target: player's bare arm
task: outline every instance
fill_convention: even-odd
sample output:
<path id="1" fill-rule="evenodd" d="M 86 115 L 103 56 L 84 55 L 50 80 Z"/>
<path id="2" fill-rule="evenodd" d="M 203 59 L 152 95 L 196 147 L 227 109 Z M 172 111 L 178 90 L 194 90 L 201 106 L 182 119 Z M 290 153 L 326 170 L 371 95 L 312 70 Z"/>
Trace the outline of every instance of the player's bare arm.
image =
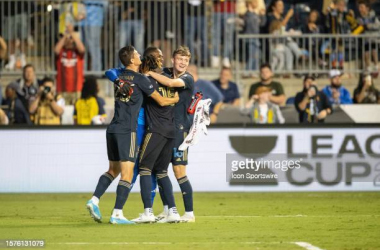
<path id="1" fill-rule="evenodd" d="M 162 97 L 157 91 L 154 91 L 150 97 L 154 99 L 160 106 L 168 106 L 177 103 L 179 101 L 179 97 L 178 92 L 175 92 L 175 94 L 173 98 Z"/>
<path id="2" fill-rule="evenodd" d="M 185 82 L 181 79 L 180 78 L 172 79 L 165 76 L 152 71 L 149 71 L 147 74 L 152 77 L 157 81 L 162 84 L 168 87 L 183 87 L 185 86 Z"/>

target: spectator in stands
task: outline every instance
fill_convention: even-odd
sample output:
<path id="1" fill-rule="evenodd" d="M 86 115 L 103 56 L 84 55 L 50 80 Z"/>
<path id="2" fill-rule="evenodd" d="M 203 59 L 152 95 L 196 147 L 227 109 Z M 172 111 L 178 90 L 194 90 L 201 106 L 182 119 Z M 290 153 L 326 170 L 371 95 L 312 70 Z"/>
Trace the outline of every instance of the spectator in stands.
<path id="1" fill-rule="evenodd" d="M 249 0 L 247 3 L 247 10 L 243 18 L 244 20 L 244 34 L 260 34 L 260 28 L 266 25 L 266 20 L 265 9 L 259 9 L 259 0 Z M 258 70 L 259 54 L 260 44 L 260 40 L 256 38 L 252 38 L 247 41 L 248 48 L 248 52 L 246 66 L 246 70 L 249 71 Z"/>
<path id="2" fill-rule="evenodd" d="M 101 71 L 102 66 L 101 53 L 101 47 L 100 43 L 101 37 L 101 31 L 103 26 L 104 18 L 104 7 L 109 3 L 104 0 L 86 0 L 82 2 L 84 3 L 86 10 L 86 18 L 79 23 L 82 28 L 82 36 L 85 44 L 91 57 L 91 71 Z M 87 69 L 88 62 L 86 61 L 85 69 Z"/>
<path id="3" fill-rule="evenodd" d="M 328 98 L 331 104 L 335 104 L 339 105 L 340 104 L 352 104 L 352 100 L 349 92 L 346 88 L 342 86 L 341 78 L 342 72 L 336 69 L 334 69 L 330 71 L 330 79 L 331 83 L 330 86 L 326 86 L 323 90 L 323 91 Z"/>
<path id="4" fill-rule="evenodd" d="M 279 106 L 271 102 L 270 101 L 271 93 L 271 89 L 265 86 L 259 86 L 255 91 L 255 95 L 257 98 L 249 100 L 246 105 L 246 107 L 243 112 L 247 114 L 251 117 L 253 123 L 262 124 L 276 124 L 280 123 L 281 124 L 285 122 L 285 120 L 280 110 Z"/>
<path id="5" fill-rule="evenodd" d="M 193 75 L 194 81 L 194 94 L 197 92 L 201 91 L 203 94 L 203 99 L 208 99 L 209 97 L 212 101 L 212 104 L 210 106 L 210 117 L 211 123 L 216 123 L 218 114 L 219 114 L 220 109 L 223 104 L 223 96 L 222 94 L 212 82 L 206 80 L 200 79 L 199 79 L 197 67 L 194 65 L 189 65 L 188 69 L 187 69 L 189 73 Z"/>
<path id="6" fill-rule="evenodd" d="M 357 88 L 354 91 L 354 103 L 375 104 L 379 104 L 380 102 L 380 92 L 374 85 L 373 79 L 369 73 L 368 72 L 366 73 L 362 73 L 360 76 Z"/>
<path id="7" fill-rule="evenodd" d="M 35 3 L 32 1 L 29 2 L 25 1 L 4 1 L 1 5 L 2 11 L 1 9 L 2 18 L 2 34 L 4 37 L 4 39 L 8 41 L 9 49 L 9 60 L 7 65 L 5 65 L 5 68 L 11 70 L 24 67 L 26 64 L 26 54 L 28 46 L 28 38 L 30 34 L 29 23 L 30 14 L 28 14 L 28 10 L 32 12 L 36 11 L 34 7 Z"/>
<path id="8" fill-rule="evenodd" d="M 281 33 L 282 35 L 289 34 L 297 34 L 300 33 L 293 30 L 294 29 L 287 30 L 287 25 L 289 21 L 293 16 L 294 15 L 294 11 L 291 7 L 285 16 L 283 16 L 284 12 L 284 4 L 282 0 L 274 0 L 271 4 L 268 9 L 269 12 L 268 17 L 268 31 L 270 30 L 269 29 L 272 24 L 272 22 L 276 20 L 280 22 L 282 26 Z M 292 38 L 288 37 L 287 39 L 286 37 L 286 46 L 291 50 L 294 55 L 296 59 L 299 59 L 307 57 L 307 53 L 301 49 L 298 45 Z"/>
<path id="9" fill-rule="evenodd" d="M 75 104 L 74 109 L 74 124 L 82 125 L 101 124 L 105 123 L 106 114 L 104 109 L 105 103 L 104 99 L 98 97 L 99 88 L 95 77 L 89 76 L 91 77 L 86 77 L 82 90 L 81 97 Z"/>
<path id="10" fill-rule="evenodd" d="M 83 68 L 85 48 L 79 37 L 78 33 L 74 31 L 73 25 L 68 25 L 65 33 L 55 46 L 55 50 L 57 67 L 57 92 L 62 93 L 65 99 L 68 104 L 73 104 L 75 99 L 79 96 L 79 91 L 81 91 L 83 84 L 83 74 L 84 66 Z"/>
<path id="11" fill-rule="evenodd" d="M 364 0 L 358 2 L 359 15 L 357 19 L 358 24 L 364 26 L 364 34 L 373 35 L 378 35 L 380 31 L 380 22 L 374 11 L 370 9 L 370 4 L 366 1 L 362 1 Z M 366 70 L 370 72 L 372 71 L 378 74 L 379 70 L 378 61 L 378 46 L 379 46 L 377 38 L 363 38 L 364 40 L 361 49 L 364 45 L 365 53 L 364 57 L 365 59 L 365 66 Z M 373 70 L 371 68 L 371 55 L 373 60 L 374 64 Z"/>
<path id="12" fill-rule="evenodd" d="M 202 63 L 201 59 L 205 59 L 209 57 L 208 46 L 207 21 L 205 16 L 206 12 L 206 1 L 198 0 L 187 0 L 187 23 L 185 35 L 186 44 L 188 45 L 191 53 L 198 61 L 204 65 L 205 64 L 204 60 Z M 195 46 L 200 39 L 200 50 L 197 50 L 197 53 L 195 53 Z"/>
<path id="13" fill-rule="evenodd" d="M 231 67 L 230 59 L 232 59 L 233 48 L 235 27 L 236 1 L 234 0 L 215 0 L 214 3 L 213 27 L 212 41 L 213 49 L 213 54 L 211 60 L 212 67 L 219 67 L 219 59 L 221 48 L 222 43 L 223 45 L 223 54 L 222 52 L 223 60 L 223 66 L 227 67 Z"/>
<path id="14" fill-rule="evenodd" d="M 273 69 L 275 72 L 282 71 L 284 70 L 284 66 L 287 71 L 292 71 L 293 69 L 293 64 L 294 58 L 293 54 L 290 49 L 286 44 L 286 38 L 277 37 L 273 37 L 271 41 L 271 47 L 272 63 Z M 280 21 L 276 20 L 273 20 L 269 28 L 269 32 L 274 36 L 276 36 L 285 35 L 286 33 Z"/>
<path id="15" fill-rule="evenodd" d="M 121 48 L 131 44 L 133 44 L 138 52 L 142 54 L 144 47 L 144 42 L 145 30 L 144 21 L 145 9 L 145 5 L 144 1 L 121 1 L 121 15 L 118 20 L 120 20 L 120 33 L 119 48 Z M 156 28 L 160 29 L 163 28 L 159 26 Z"/>
<path id="16" fill-rule="evenodd" d="M 0 35 L 0 71 L 3 65 L 3 61 L 6 59 L 7 55 L 7 45 L 4 39 Z"/>
<path id="17" fill-rule="evenodd" d="M 283 87 L 279 82 L 272 81 L 273 74 L 272 69 L 270 65 L 265 63 L 260 66 L 260 73 L 261 81 L 254 84 L 250 87 L 250 89 L 248 99 L 257 99 L 257 97 L 255 93 L 258 87 L 263 86 L 267 87 L 271 89 L 271 94 L 269 98 L 270 102 L 275 103 L 273 104 L 281 105 L 285 103 L 286 99 L 286 98 Z"/>
<path id="18" fill-rule="evenodd" d="M 237 84 L 231 81 L 232 79 L 232 73 L 231 68 L 223 67 L 220 73 L 220 78 L 216 80 L 213 81 L 213 83 L 218 89 L 222 94 L 224 98 L 223 101 L 224 104 L 229 104 L 238 107 L 240 106 L 240 96 Z"/>
<path id="19" fill-rule="evenodd" d="M 9 120 L 5 112 L 0 108 L 0 125 L 7 125 L 9 124 Z"/>
<path id="20" fill-rule="evenodd" d="M 294 104 L 296 109 L 299 114 L 299 123 L 322 123 L 328 115 L 332 113 L 332 107 L 327 97 L 323 92 L 319 91 L 316 85 L 315 78 L 312 76 L 305 76 L 303 83 L 303 91 L 297 93 L 296 95 Z"/>
<path id="21" fill-rule="evenodd" d="M 38 92 L 37 97 L 34 102 L 30 104 L 29 111 L 30 113 L 35 115 L 34 119 L 34 123 L 40 125 L 61 125 L 61 117 L 64 111 L 65 101 L 61 95 L 56 95 L 55 90 L 54 84 L 54 80 L 49 78 L 44 78 Z"/>
<path id="22" fill-rule="evenodd" d="M 26 124 L 31 125 L 32 123 L 27 109 L 25 104 L 25 100 L 23 99 L 23 95 L 19 86 L 17 83 L 14 82 L 7 85 L 5 93 L 6 99 L 2 101 L 4 106 L 5 104 L 8 108 L 7 112 L 7 116 L 9 120 L 9 124 Z"/>
<path id="23" fill-rule="evenodd" d="M 28 105 L 35 100 L 38 91 L 38 87 L 41 85 L 41 81 L 36 77 L 35 72 L 34 66 L 32 64 L 28 64 L 24 66 L 22 78 L 17 80 L 16 82 L 19 86 L 21 89 L 22 94 L 23 92 L 23 96 L 27 102 Z"/>
<path id="24" fill-rule="evenodd" d="M 346 2 L 345 0 L 334 0 L 330 7 L 327 11 L 326 19 L 326 27 L 328 32 L 335 35 L 344 34 L 351 32 L 355 34 L 360 33 L 362 28 L 357 23 L 354 16 L 354 12 L 351 10 L 347 11 Z M 344 59 L 344 48 L 343 43 L 344 41 L 340 38 L 336 39 L 332 39 L 330 46 L 332 51 L 330 60 L 332 61 L 332 67 L 335 68 L 343 69 Z"/>

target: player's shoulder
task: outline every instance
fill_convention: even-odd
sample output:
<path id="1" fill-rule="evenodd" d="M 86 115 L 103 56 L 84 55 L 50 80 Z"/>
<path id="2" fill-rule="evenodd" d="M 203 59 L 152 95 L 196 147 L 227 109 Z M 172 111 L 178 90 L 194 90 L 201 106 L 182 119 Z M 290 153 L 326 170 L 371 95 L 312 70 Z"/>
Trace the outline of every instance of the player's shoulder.
<path id="1" fill-rule="evenodd" d="M 191 75 L 193 74 L 191 74 L 187 71 L 182 75 L 181 74 L 180 78 L 185 80 L 186 79 L 190 79 L 188 80 L 194 81 L 194 77 Z"/>
<path id="2" fill-rule="evenodd" d="M 171 67 L 172 68 L 166 67 L 163 68 L 163 73 L 171 76 L 173 75 L 173 68 Z"/>

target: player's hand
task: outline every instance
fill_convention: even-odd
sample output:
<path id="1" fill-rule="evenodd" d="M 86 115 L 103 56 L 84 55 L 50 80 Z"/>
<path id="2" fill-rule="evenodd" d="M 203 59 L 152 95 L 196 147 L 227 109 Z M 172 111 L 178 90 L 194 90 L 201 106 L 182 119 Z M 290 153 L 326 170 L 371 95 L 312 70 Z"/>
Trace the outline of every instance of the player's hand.
<path id="1" fill-rule="evenodd" d="M 115 85 L 118 90 L 118 91 L 123 97 L 127 97 L 132 95 L 133 93 L 133 88 L 134 84 L 130 83 L 130 82 L 119 79 L 116 79 L 114 82 Z"/>

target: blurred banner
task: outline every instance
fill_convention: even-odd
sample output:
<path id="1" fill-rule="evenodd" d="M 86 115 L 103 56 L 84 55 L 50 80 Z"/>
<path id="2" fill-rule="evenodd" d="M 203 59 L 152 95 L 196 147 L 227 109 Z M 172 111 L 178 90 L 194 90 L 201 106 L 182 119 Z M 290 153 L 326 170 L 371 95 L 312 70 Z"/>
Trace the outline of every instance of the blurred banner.
<path id="1" fill-rule="evenodd" d="M 325 126 L 318 128 L 283 127 L 247 128 L 210 128 L 208 136 L 203 136 L 198 144 L 189 149 L 189 158 L 188 175 L 195 191 L 217 192 L 222 191 L 245 191 L 249 192 L 264 191 L 380 191 L 380 128 L 372 127 L 347 127 L 343 128 Z M 56 129 L 52 128 L 16 129 L 6 129 L 0 130 L 0 192 L 92 192 L 100 175 L 108 169 L 105 128 L 88 128 Z M 310 164 L 302 176 L 298 176 L 292 181 L 287 180 L 262 183 L 230 183 L 226 177 L 227 155 L 232 155 L 242 160 L 254 154 L 257 158 L 271 155 L 292 156 Z M 175 192 L 180 190 L 170 169 L 170 175 Z M 114 192 L 117 184 L 116 180 L 108 190 Z M 132 191 L 139 192 L 138 180 Z M 318 162 L 322 163 L 323 169 L 316 166 Z"/>

